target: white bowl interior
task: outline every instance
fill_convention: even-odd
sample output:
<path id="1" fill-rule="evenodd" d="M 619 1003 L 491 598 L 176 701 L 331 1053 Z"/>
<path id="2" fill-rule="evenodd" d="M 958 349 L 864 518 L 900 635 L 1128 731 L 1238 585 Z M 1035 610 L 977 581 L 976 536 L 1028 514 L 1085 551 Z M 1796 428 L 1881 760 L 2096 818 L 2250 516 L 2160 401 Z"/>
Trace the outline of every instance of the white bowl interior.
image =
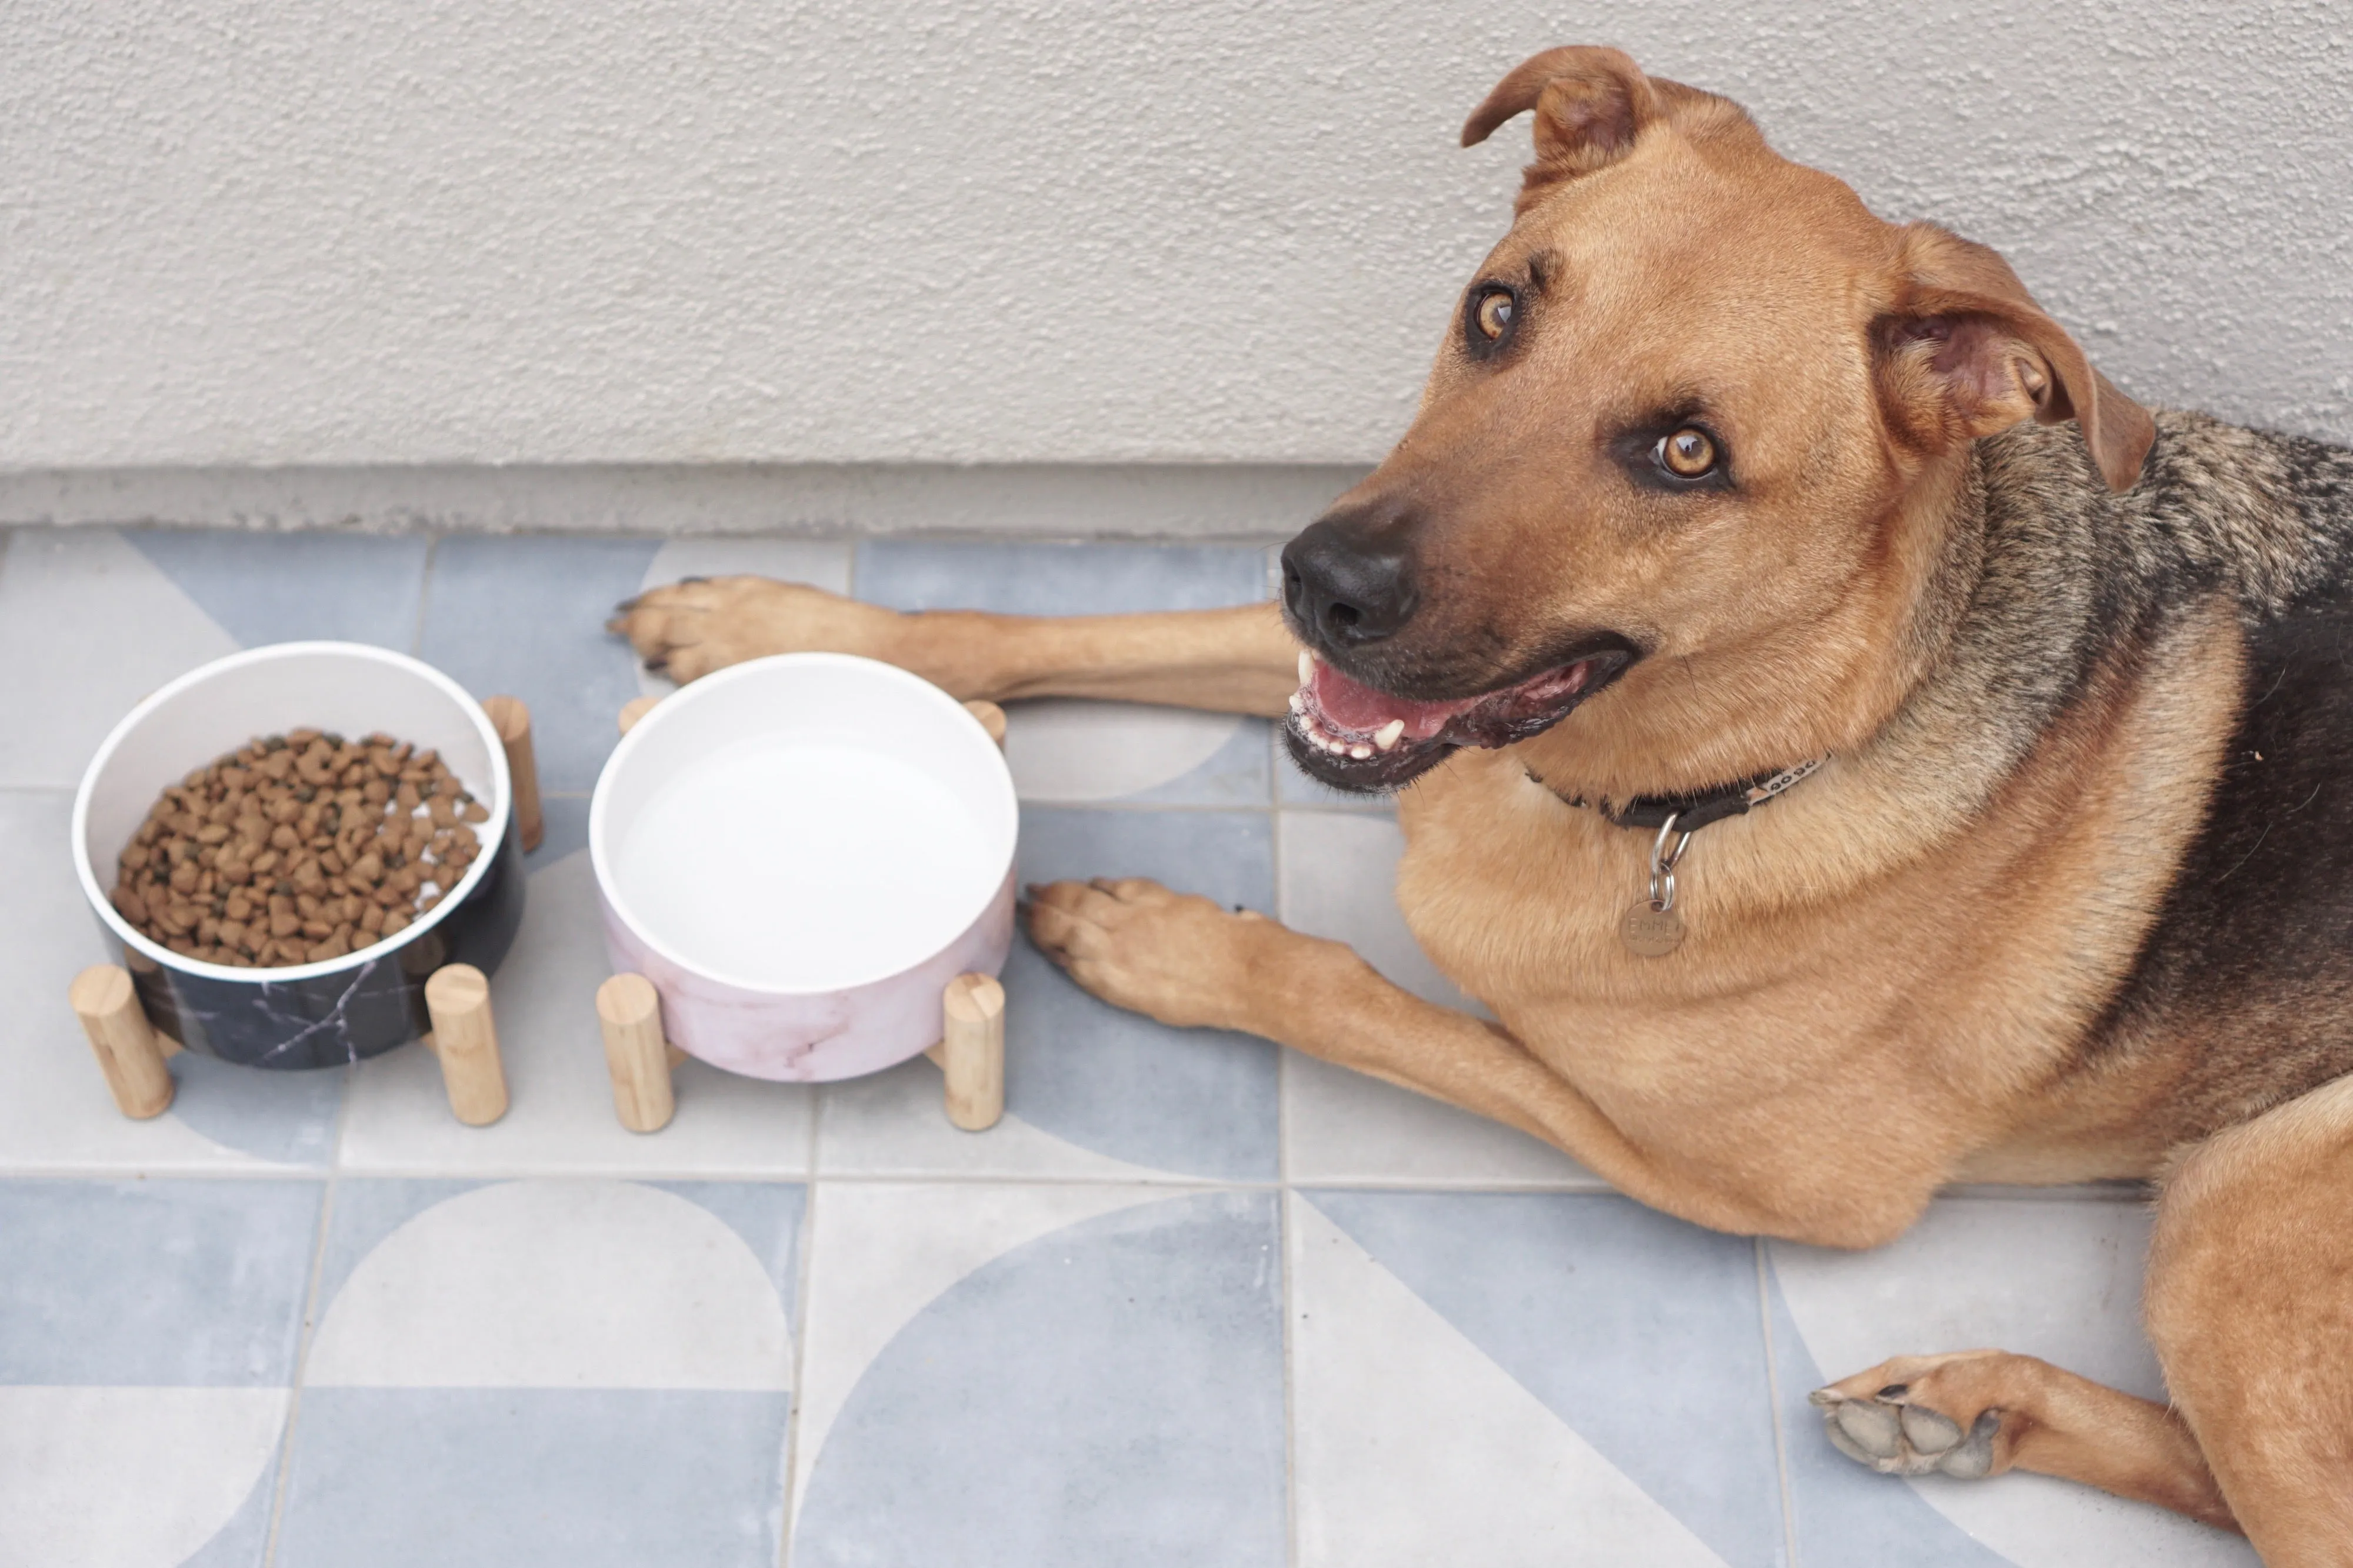
<path id="1" fill-rule="evenodd" d="M 804 653 L 753 661 L 701 679 L 664 700 L 621 742 L 599 779 L 589 835 L 597 879 L 615 910 L 641 940 L 681 967 L 752 992 L 807 994 L 842 990 L 894 975 L 930 958 L 968 930 L 999 892 L 1011 864 L 1018 822 L 1010 775 L 988 734 L 953 698 L 902 669 L 851 656 Z"/>
<path id="2" fill-rule="evenodd" d="M 165 787 L 256 738 L 309 727 L 356 738 L 379 731 L 438 752 L 462 784 L 491 814 L 481 830 L 488 851 L 506 819 L 508 782 L 504 753 L 479 705 L 443 674 L 406 656 L 358 644 L 289 643 L 251 649 L 198 668 L 144 699 L 103 742 L 84 779 L 76 805 L 75 837 L 80 879 L 111 928 L 148 956 L 185 970 L 234 979 L 283 981 L 349 967 L 385 950 L 377 947 L 315 964 L 261 970 L 211 965 L 169 952 L 132 929 L 109 904 L 118 857 Z M 410 930 L 420 932 L 470 891 L 496 857 L 486 851 L 471 865 L 457 888 Z"/>

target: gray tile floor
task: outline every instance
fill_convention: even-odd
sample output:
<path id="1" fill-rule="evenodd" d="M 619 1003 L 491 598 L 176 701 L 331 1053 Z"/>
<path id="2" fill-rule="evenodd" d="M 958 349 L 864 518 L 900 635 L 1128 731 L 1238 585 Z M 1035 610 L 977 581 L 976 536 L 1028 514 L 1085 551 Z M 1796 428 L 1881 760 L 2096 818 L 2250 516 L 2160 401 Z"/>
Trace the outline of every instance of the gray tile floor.
<path id="1" fill-rule="evenodd" d="M 16 674 L 0 703 L 0 966 L 20 1003 L 0 1042 L 0 1564 L 322 1568 L 346 1565 L 1265 1565 L 2246 1563 L 2240 1544 L 2152 1510 L 2023 1475 L 1982 1484 L 1873 1478 L 1830 1453 L 1804 1391 L 1894 1352 L 1999 1342 L 2147 1393 L 2158 1377 L 2134 1324 L 2146 1215 L 2113 1195 L 1954 1195 L 1894 1247 L 1851 1257 L 1706 1234 L 1637 1207 L 1528 1139 L 1248 1038 L 1171 1031 L 1102 1006 L 1016 948 L 1007 1121 L 977 1137 L 949 1127 L 927 1062 L 818 1091 L 682 1068 L 675 1123 L 641 1138 L 614 1121 L 589 997 L 605 967 L 584 843 L 586 801 L 623 700 L 658 687 L 598 627 L 613 600 L 685 573 L 763 570 L 904 606 L 957 604 L 1036 613 L 1227 605 L 1266 592 L 1264 552 L 1223 547 L 87 532 L 14 534 L 0 560 L 0 657 Z M 104 956 L 64 853 L 70 789 L 104 730 L 144 692 L 208 657 L 294 636 L 358 638 L 419 652 L 472 688 L 531 702 L 551 797 L 523 932 L 495 984 L 514 1103 L 492 1129 L 454 1123 L 429 1057 L 407 1048 L 340 1073 L 266 1075 L 179 1056 L 174 1110 L 149 1124 L 116 1116 L 62 997 L 73 972 Z M 1016 711 L 1008 752 L 1022 792 L 1024 875 L 1148 873 L 1351 942 L 1400 984 L 1459 1004 L 1405 933 L 1388 892 L 1399 840 L 1385 811 L 1332 798 L 1290 771 L 1259 721 L 1053 702 Z"/>

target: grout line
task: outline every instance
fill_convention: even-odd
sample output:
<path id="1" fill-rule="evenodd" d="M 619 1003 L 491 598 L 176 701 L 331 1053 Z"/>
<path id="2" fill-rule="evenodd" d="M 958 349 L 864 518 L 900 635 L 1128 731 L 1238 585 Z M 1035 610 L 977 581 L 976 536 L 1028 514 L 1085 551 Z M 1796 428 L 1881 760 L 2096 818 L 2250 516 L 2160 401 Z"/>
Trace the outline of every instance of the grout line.
<path id="1" fill-rule="evenodd" d="M 1025 800 L 1020 803 L 1024 809 L 1101 813 L 1201 813 L 1231 815 L 1271 811 L 1275 813 L 1305 812 L 1356 817 L 1387 818 L 1390 814 L 1374 807 L 1314 803 L 1286 803 L 1271 807 L 1252 804 L 1151 802 L 1126 800 L 1071 802 Z"/>
<path id="2" fill-rule="evenodd" d="M 1277 1043 L 1276 1115 L 1278 1193 L 1276 1198 L 1281 1278 L 1282 1397 L 1286 1561 L 1294 1568 L 1300 1560 L 1298 1485 L 1296 1472 L 1297 1425 L 1294 1327 L 1297 1314 L 1294 1298 L 1290 1096 L 1293 1069 L 1290 1050 Z M 1278 777 L 1271 770 L 1268 784 L 1272 914 L 1279 923 L 1290 923 L 1285 896 L 1283 835 Z M 1279 739 L 1271 730 L 1268 741 L 1271 752 L 1279 750 Z"/>
<path id="3" fill-rule="evenodd" d="M 715 1181 L 745 1184 L 813 1184 L 818 1178 L 806 1173 L 750 1168 L 557 1164 L 542 1166 L 391 1166 L 361 1168 L 343 1173 L 361 1179 L 455 1180 L 490 1183 L 523 1180 Z M 979 1172 L 944 1170 L 828 1172 L 827 1181 L 882 1185 L 956 1184 L 1016 1186 L 1052 1185 L 1164 1188 L 1173 1191 L 1282 1192 L 1291 1179 L 1286 1173 L 1264 1180 L 1188 1175 L 1176 1173 Z M 1551 1183 L 1520 1183 L 1422 1176 L 1405 1178 L 1337 1174 L 1313 1178 L 1312 1185 L 1343 1191 L 1411 1192 L 1504 1195 L 1621 1196 L 1598 1179 Z M 271 1166 L 190 1169 L 133 1165 L 47 1166 L 14 1172 L 0 1166 L 0 1180 L 35 1182 L 131 1179 L 319 1181 L 321 1171 Z"/>
<path id="4" fill-rule="evenodd" d="M 1293 1266 L 1295 1242 L 1292 1220 L 1293 1202 L 1286 1186 L 1276 1197 L 1281 1279 L 1284 1479 L 1286 1561 L 1293 1568 L 1300 1561 L 1298 1486 L 1296 1472 L 1297 1416 L 1294 1330 L 1296 1312 Z"/>
<path id="5" fill-rule="evenodd" d="M 14 1183 L 58 1182 L 62 1183 L 104 1180 L 319 1182 L 326 1180 L 330 1173 L 326 1167 L 301 1167 L 240 1154 L 256 1162 L 253 1166 L 224 1165 L 183 1168 L 167 1165 L 131 1164 L 50 1165 L 16 1169 L 0 1166 L 0 1179 Z"/>
<path id="6" fill-rule="evenodd" d="M 412 657 L 422 657 L 423 639 L 428 609 L 434 570 L 442 536 L 437 531 L 427 531 L 427 545 L 419 584 L 419 598 L 410 647 L 407 650 Z"/>
<path id="7" fill-rule="evenodd" d="M 311 1352 L 322 1306 L 320 1299 L 326 1244 L 332 1225 L 342 1167 L 342 1149 L 351 1108 L 356 1071 L 355 1064 L 343 1066 L 343 1091 L 338 1105 L 335 1135 L 327 1167 L 324 1191 L 306 1294 L 303 1318 L 281 1440 L 281 1449 L 262 1563 L 264 1568 L 274 1565 L 290 1479 L 302 1393 L 306 1383 L 308 1358 Z"/>
<path id="8" fill-rule="evenodd" d="M 1795 1513 L 1771 1317 L 1770 1279 L 1766 1239 L 1761 1236 L 1753 1238 L 1770 1420 L 1783 1517 L 1783 1537 L 1788 1568 L 1797 1568 L 1798 1561 Z"/>
<path id="9" fill-rule="evenodd" d="M 790 1324 L 793 1335 L 793 1369 L 782 1479 L 777 1568 L 787 1568 L 796 1523 L 795 1506 L 798 1464 L 799 1426 L 804 1405 L 810 1302 L 813 1291 L 814 1244 L 818 1202 L 819 1142 L 822 1126 L 821 1106 L 823 1085 L 816 1085 L 808 1098 L 809 1142 L 795 1285 L 795 1310 Z"/>

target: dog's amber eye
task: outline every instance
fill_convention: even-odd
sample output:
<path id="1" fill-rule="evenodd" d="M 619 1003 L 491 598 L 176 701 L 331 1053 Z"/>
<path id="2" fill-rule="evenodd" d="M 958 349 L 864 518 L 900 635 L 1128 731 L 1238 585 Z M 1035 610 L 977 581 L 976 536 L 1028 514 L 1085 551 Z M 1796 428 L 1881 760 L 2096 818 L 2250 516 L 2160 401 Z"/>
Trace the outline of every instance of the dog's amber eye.
<path id="1" fill-rule="evenodd" d="M 1656 461 L 1670 473 L 1679 479 L 1694 479 L 1704 477 L 1717 466 L 1717 452 L 1715 441 L 1704 431 L 1693 426 L 1685 426 L 1662 438 L 1655 451 Z"/>
<path id="2" fill-rule="evenodd" d="M 1501 338 L 1512 321 L 1514 301 L 1511 293 L 1502 289 L 1493 289 L 1482 296 L 1477 303 L 1474 318 L 1480 332 L 1491 342 Z"/>

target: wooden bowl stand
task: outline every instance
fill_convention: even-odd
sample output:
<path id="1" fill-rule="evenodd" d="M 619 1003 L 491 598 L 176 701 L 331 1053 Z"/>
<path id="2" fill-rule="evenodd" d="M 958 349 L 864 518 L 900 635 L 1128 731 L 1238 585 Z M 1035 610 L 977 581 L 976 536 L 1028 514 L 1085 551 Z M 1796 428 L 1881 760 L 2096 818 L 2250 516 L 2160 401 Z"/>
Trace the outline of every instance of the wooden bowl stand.
<path id="1" fill-rule="evenodd" d="M 639 973 L 623 972 L 601 984 L 595 998 L 618 1119 L 631 1131 L 652 1133 L 670 1122 L 676 1108 L 670 1072 L 688 1054 L 667 1042 L 659 1014 L 659 995 L 651 983 Z M 1004 1101 L 1004 991 L 995 977 L 968 972 L 950 982 L 943 994 L 943 1037 L 923 1053 L 944 1070 L 945 1111 L 955 1127 L 973 1131 L 986 1131 L 1001 1118 Z M 965 703 L 1001 747 L 1007 721 L 999 706 L 982 700 Z M 659 698 L 640 697 L 621 709 L 617 725 L 624 735 L 658 703 Z"/>
<path id="2" fill-rule="evenodd" d="M 152 1026 L 140 1005 L 130 973 L 120 964 L 100 964 L 81 971 L 69 986 L 69 998 L 122 1115 L 149 1120 L 169 1108 L 176 1089 L 165 1061 L 184 1047 Z M 453 963 L 436 971 L 426 982 L 425 998 L 432 1027 L 420 1040 L 438 1058 L 452 1112 L 459 1121 L 477 1127 L 496 1122 L 508 1108 L 509 1097 L 491 1003 L 488 978 L 474 965 Z M 528 709 L 519 699 L 495 695 L 481 704 L 500 735 L 509 763 L 516 827 L 525 853 L 539 847 L 544 830 Z"/>

